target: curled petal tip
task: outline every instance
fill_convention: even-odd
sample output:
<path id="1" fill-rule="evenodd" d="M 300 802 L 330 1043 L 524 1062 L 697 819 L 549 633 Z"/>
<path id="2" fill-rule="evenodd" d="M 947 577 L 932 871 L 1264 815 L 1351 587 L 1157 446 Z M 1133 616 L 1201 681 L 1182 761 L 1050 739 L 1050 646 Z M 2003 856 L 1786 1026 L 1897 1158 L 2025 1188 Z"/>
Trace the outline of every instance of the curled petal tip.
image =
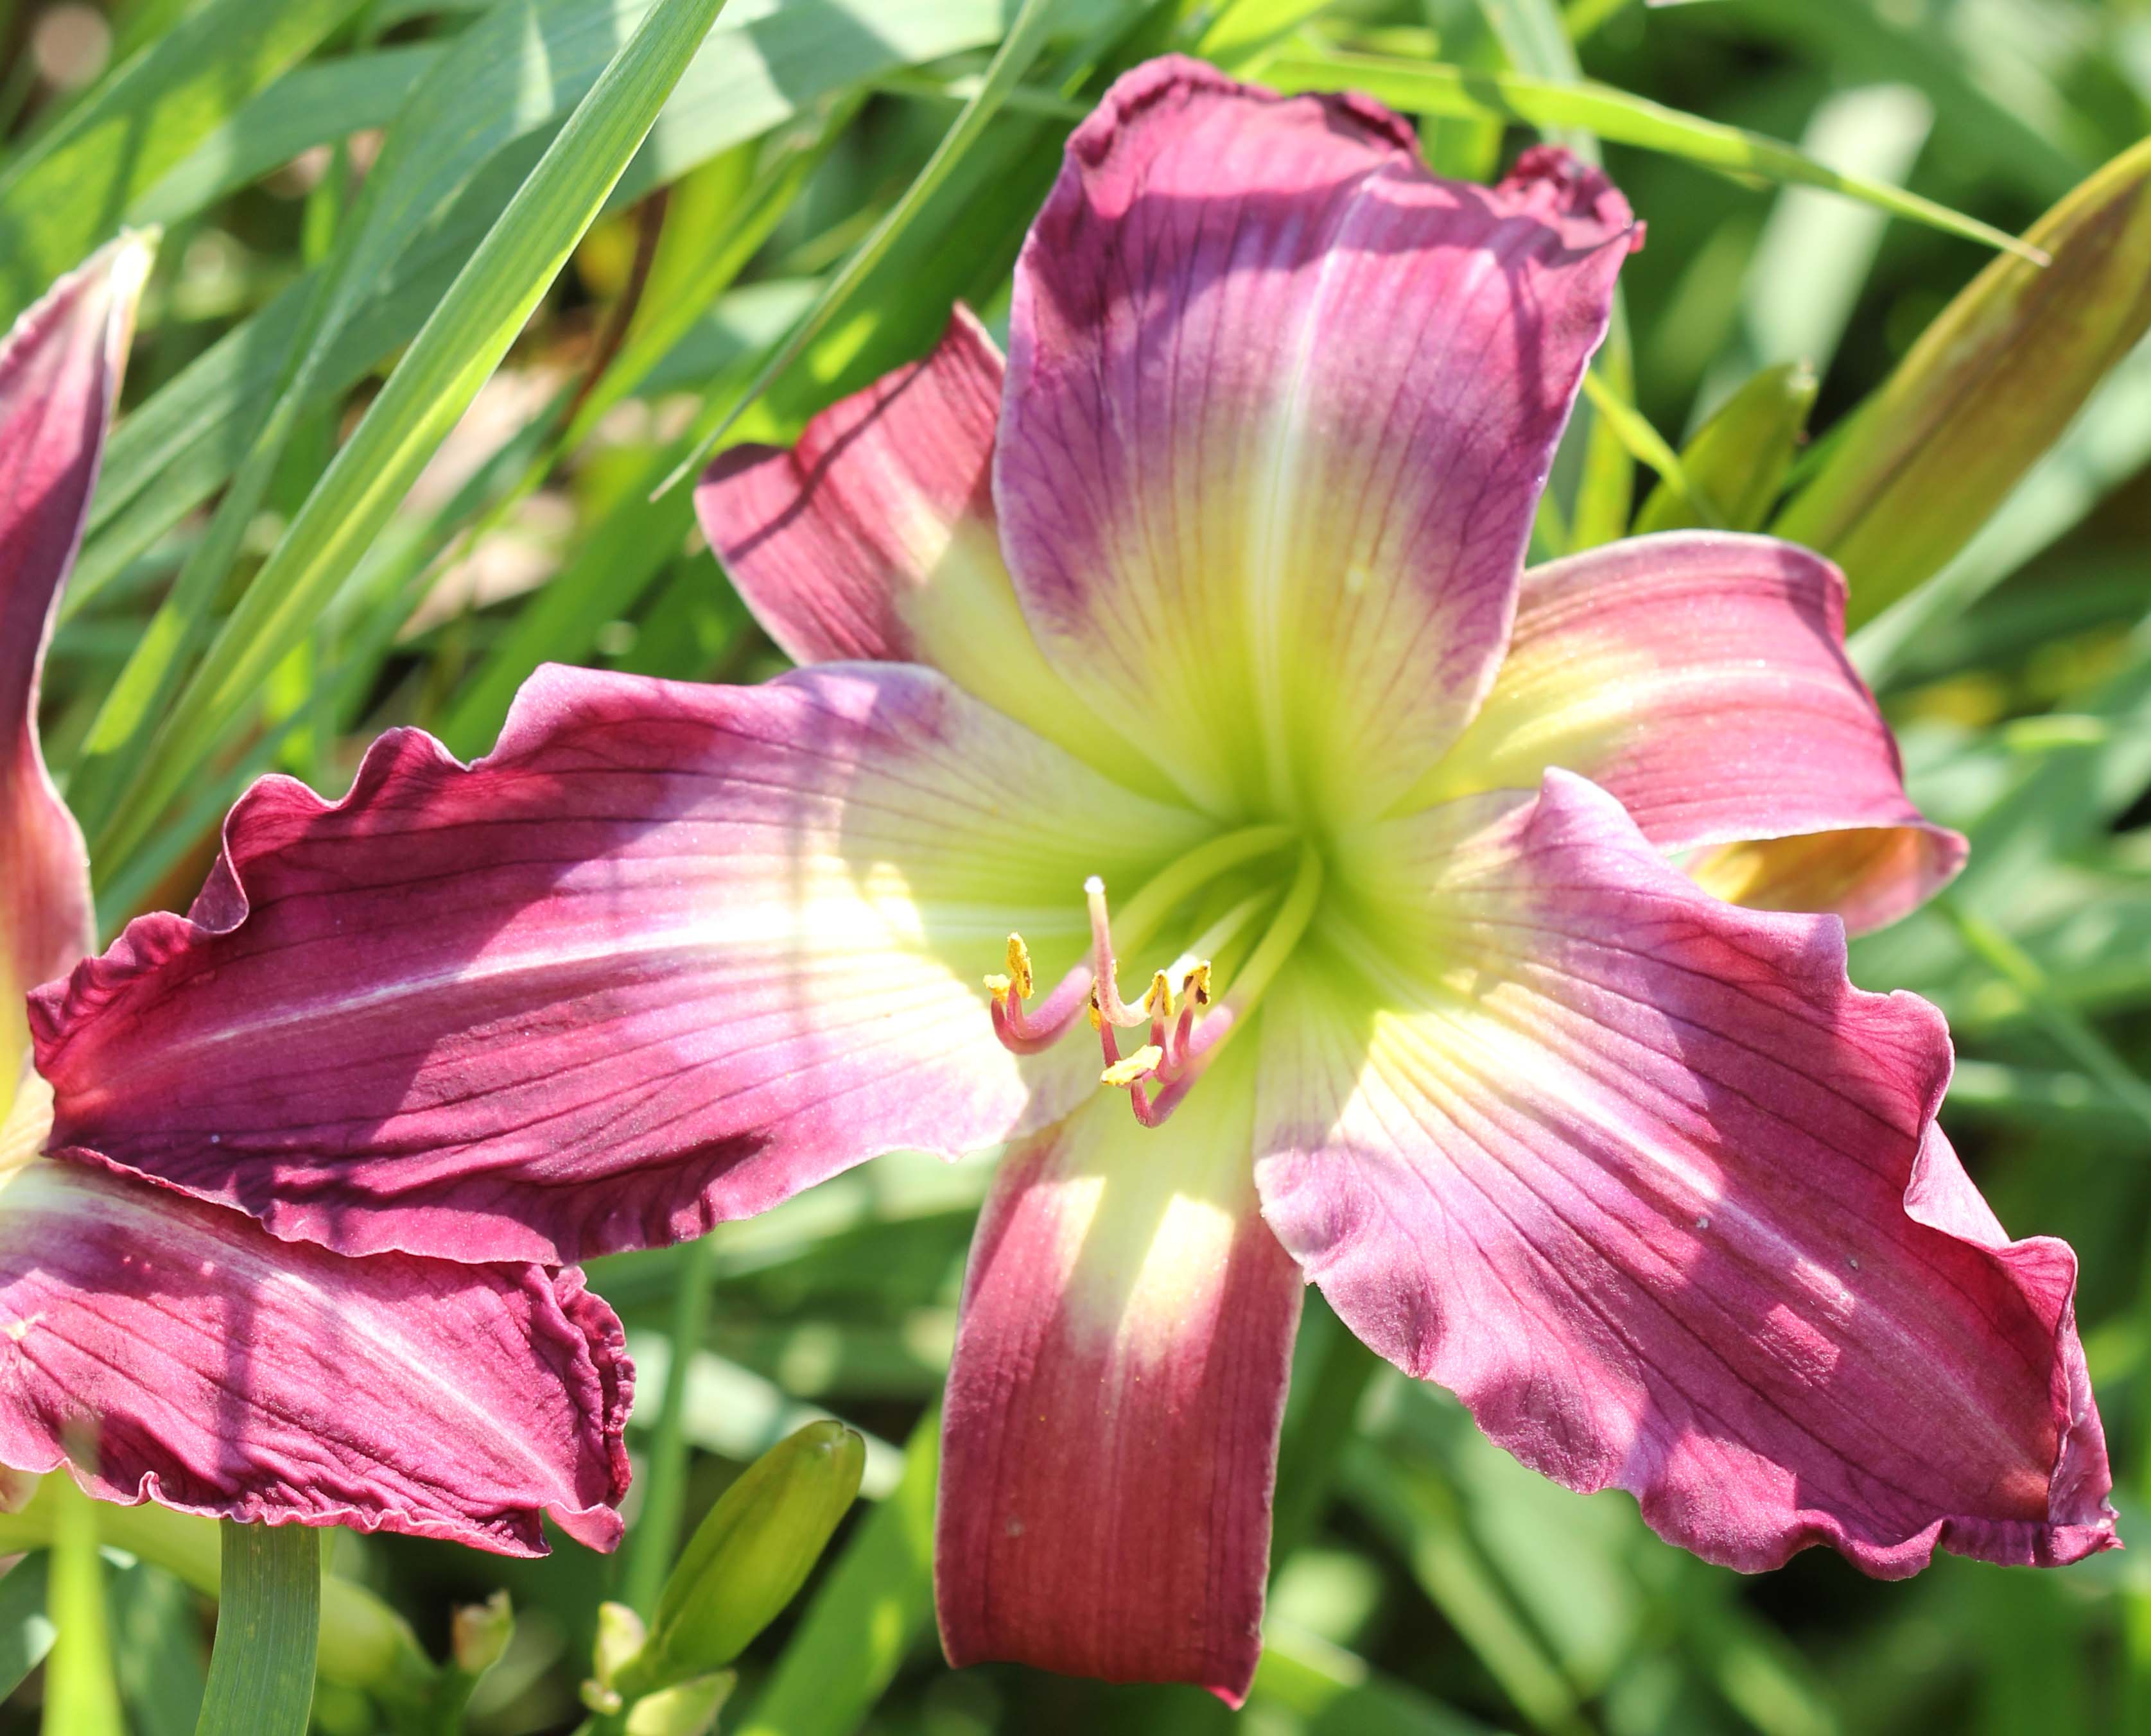
<path id="1" fill-rule="evenodd" d="M 1503 190 L 1547 199 L 1556 216 L 1590 219 L 1607 231 L 1627 236 L 1627 252 L 1639 251 L 1644 243 L 1645 226 L 1635 220 L 1630 204 L 1601 169 L 1582 161 L 1564 146 L 1538 144 L 1524 151 L 1503 183 Z"/>

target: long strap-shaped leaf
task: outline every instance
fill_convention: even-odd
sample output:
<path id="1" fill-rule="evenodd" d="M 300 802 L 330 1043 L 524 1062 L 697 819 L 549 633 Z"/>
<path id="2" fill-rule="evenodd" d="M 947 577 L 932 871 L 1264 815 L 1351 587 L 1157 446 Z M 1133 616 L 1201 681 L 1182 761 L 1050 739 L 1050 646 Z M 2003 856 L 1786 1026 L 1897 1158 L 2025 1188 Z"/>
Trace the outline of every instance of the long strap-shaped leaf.
<path id="1" fill-rule="evenodd" d="M 321 1596 L 320 1532 L 301 1525 L 241 1524 L 225 1520 L 222 1525 L 222 1572 L 216 1637 L 196 1736 L 306 1736 L 313 1695 Z"/>
<path id="2" fill-rule="evenodd" d="M 250 96 L 311 50 L 357 6 L 357 0 L 211 0 L 123 67 L 78 108 L 0 174 L 0 329 L 53 280 L 115 230 L 130 204 Z"/>
<path id="3" fill-rule="evenodd" d="M 305 635 L 494 367 L 600 209 L 723 7 L 724 0 L 661 0 L 607 67 L 463 270 L 213 643 L 132 781 L 100 853 L 130 847 L 224 738 L 256 684 Z"/>
<path id="4" fill-rule="evenodd" d="M 1602 85 L 1574 84 L 1367 55 L 1294 51 L 1270 60 L 1261 70 L 1264 81 L 1285 90 L 1359 90 L 1409 114 L 1521 122 L 1535 126 L 1582 128 L 1605 139 L 1685 158 L 1713 168 L 1787 183 L 1821 187 L 1867 202 L 1894 215 L 2046 263 L 2044 254 L 2018 238 L 1900 187 L 1831 170 L 1790 145 L 1742 129 L 1697 117 Z"/>
<path id="5" fill-rule="evenodd" d="M 983 83 L 969 100 L 916 178 L 832 278 L 797 325 L 726 412 L 698 429 L 690 453 L 660 486 L 659 493 L 668 492 L 696 474 L 747 409 L 807 348 L 853 289 L 871 271 L 982 134 L 1043 46 L 1055 8 L 1053 0 L 1025 0 L 987 69 Z"/>

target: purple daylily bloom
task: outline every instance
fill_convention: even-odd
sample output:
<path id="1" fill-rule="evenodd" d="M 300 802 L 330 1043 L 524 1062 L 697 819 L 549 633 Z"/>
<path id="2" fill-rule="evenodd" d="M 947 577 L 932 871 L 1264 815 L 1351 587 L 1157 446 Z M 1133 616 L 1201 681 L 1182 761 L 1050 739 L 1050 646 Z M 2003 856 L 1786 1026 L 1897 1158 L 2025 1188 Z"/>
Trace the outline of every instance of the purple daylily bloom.
<path id="1" fill-rule="evenodd" d="M 1131 73 L 1081 129 L 1018 266 L 1007 362 L 960 310 L 933 355 L 826 412 L 792 450 L 726 453 L 699 497 L 711 540 L 797 672 L 747 690 L 546 669 L 523 690 L 493 754 L 467 768 L 414 731 L 384 736 L 338 803 L 271 779 L 242 800 L 192 917 L 149 916 L 33 1004 L 60 1152 L 257 1216 L 274 1236 L 353 1254 L 553 1263 L 698 1234 L 893 1147 L 958 1155 L 1010 1141 L 971 1254 L 946 1410 L 936 1577 L 948 1654 L 1245 1693 L 1258 1656 L 1277 1431 L 1303 1283 L 1405 1372 L 1454 1389 L 1496 1440 L 1572 1489 L 1627 1488 L 1661 1534 L 1711 1560 L 1756 1570 L 1825 1542 L 1873 1574 L 1911 1573 L 1940 1546 L 2002 1562 L 2061 1563 L 2113 1542 L 2106 1456 L 2073 1319 L 2073 1256 L 2054 1240 L 2007 1241 L 1935 1125 L 1951 1054 L 1933 1008 L 1848 983 L 1844 931 L 1899 916 L 1955 872 L 1964 848 L 1908 802 L 1889 731 L 1843 655 L 1840 575 L 1808 552 L 1755 536 L 1651 537 L 1521 571 L 1535 504 L 1637 225 L 1602 175 L 1542 149 L 1493 189 L 1432 178 L 1403 122 L 1357 99 L 1279 99 L 1172 59 Z"/>
<path id="2" fill-rule="evenodd" d="M 397 1252 L 353 1258 L 317 1245 L 279 1242 L 247 1215 L 101 1167 L 38 1157 L 51 1126 L 52 1091 L 29 1065 L 20 1013 L 0 1010 L 0 1465 L 39 1473 L 68 1464 L 82 1485 L 101 1498 L 257 1521 L 346 1525 L 442 1537 L 508 1554 L 544 1553 L 541 1515 L 595 1547 L 615 1544 L 628 1467 L 620 1437 L 632 1381 L 619 1321 L 574 1273 L 524 1263 L 478 1266 Z M 58 285 L 19 321 L 0 352 L 0 978 L 14 1007 L 29 986 L 69 972 L 94 947 L 88 865 L 80 834 L 45 772 L 36 729 L 38 677 L 94 483 L 151 251 L 145 240 L 124 237 Z"/>

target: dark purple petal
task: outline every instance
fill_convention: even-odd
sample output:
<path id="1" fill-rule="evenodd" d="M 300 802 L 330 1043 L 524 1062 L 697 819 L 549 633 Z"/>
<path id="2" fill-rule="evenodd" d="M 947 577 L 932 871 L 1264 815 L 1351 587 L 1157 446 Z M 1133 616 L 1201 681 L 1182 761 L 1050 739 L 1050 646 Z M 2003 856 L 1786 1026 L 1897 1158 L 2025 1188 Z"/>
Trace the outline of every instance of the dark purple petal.
<path id="1" fill-rule="evenodd" d="M 69 1460 L 92 1494 L 129 1505 L 147 1498 L 189 1511 L 436 1536 L 505 1554 L 544 1554 L 541 1515 L 590 1546 L 608 1550 L 618 1541 L 629 1467 L 621 1435 L 633 1383 L 619 1321 L 574 1271 L 457 1264 L 398 1254 L 357 1260 L 276 1241 L 246 1217 L 91 1168 L 33 1161 L 0 1184 L 0 1464 L 41 1472 Z"/>
<path id="2" fill-rule="evenodd" d="M 0 990 L 9 1004 L 0 1014 L 0 1091 L 12 1090 L 20 1060 L 19 995 L 64 971 L 94 944 L 88 865 L 79 831 L 52 784 L 40 752 L 36 720 L 41 666 L 95 483 L 151 251 L 148 241 L 129 236 L 107 246 L 21 316 L 0 349 Z"/>

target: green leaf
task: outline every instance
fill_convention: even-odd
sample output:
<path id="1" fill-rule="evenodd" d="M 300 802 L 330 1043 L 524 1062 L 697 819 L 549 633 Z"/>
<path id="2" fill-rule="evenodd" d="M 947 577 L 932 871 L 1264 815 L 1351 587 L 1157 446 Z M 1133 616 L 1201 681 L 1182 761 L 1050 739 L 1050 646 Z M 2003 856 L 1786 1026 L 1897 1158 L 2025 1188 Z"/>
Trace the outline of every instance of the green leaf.
<path id="1" fill-rule="evenodd" d="M 89 98 L 0 173 L 0 327 L 117 228 L 134 201 L 251 95 L 312 49 L 355 8 L 359 0 L 210 0 L 104 81 Z"/>
<path id="2" fill-rule="evenodd" d="M 1757 531 L 1766 520 L 1782 489 L 1818 390 L 1814 372 L 1803 363 L 1791 363 L 1760 371 L 1742 386 L 1689 441 L 1679 457 L 1685 488 L 1663 480 L 1646 501 L 1633 528 L 1637 534 L 1708 525 L 1740 531 Z"/>
<path id="3" fill-rule="evenodd" d="M 102 841 L 109 854 L 129 849 L 247 713 L 256 685 L 303 638 L 397 508 L 412 481 L 497 364 L 600 208 L 713 23 L 725 0 L 660 0 L 598 79 L 468 261 L 246 591 L 179 698 L 128 789 L 130 799 Z"/>
<path id="4" fill-rule="evenodd" d="M 731 1736 L 849 1736 L 888 1685 L 914 1644 L 929 1631 L 933 1615 L 932 1558 L 940 1423 L 938 1406 L 922 1418 L 908 1444 L 903 1480 L 860 1527 L 812 1600 L 762 1694 Z"/>
<path id="5" fill-rule="evenodd" d="M 242 1524 L 223 1521 L 221 1584 L 216 1637 L 197 1736 L 305 1736 L 313 1696 L 321 1597 L 321 1533 L 303 1525 Z"/>
<path id="6" fill-rule="evenodd" d="M 974 145 L 1045 43 L 1055 8 L 1055 0 L 1024 0 L 1017 18 L 996 52 L 983 81 L 909 185 L 833 277 L 789 336 L 724 414 L 710 418 L 685 459 L 660 487 L 664 492 L 676 488 L 698 470 L 741 417 L 828 326 L 838 308 L 870 276 Z"/>
<path id="7" fill-rule="evenodd" d="M 48 1587 L 48 1614 L 56 1634 L 46 1669 L 43 1729 L 48 1736 L 125 1736 L 111 1653 L 99 1543 L 98 1506 L 79 1491 L 64 1470 L 45 1479 L 40 1491 L 49 1490 L 53 1518 Z"/>
<path id="8" fill-rule="evenodd" d="M 642 1510 L 636 1519 L 622 1574 L 622 1602 L 645 1621 L 655 1616 L 663 1595 L 685 1505 L 685 1485 L 689 1445 L 684 1427 L 691 1369 L 706 1337 L 715 1269 L 714 1251 L 709 1236 L 686 1244 L 676 1283 L 669 1342 L 671 1352 L 654 1436 L 649 1444 Z M 706 1666 L 714 1670 L 731 1660 L 726 1657 Z"/>
<path id="9" fill-rule="evenodd" d="M 1879 691 L 1900 674 L 1906 664 L 1928 655 L 1949 658 L 1952 639 L 1966 649 L 1936 668 L 1993 658 L 2004 643 L 2014 650 L 2035 639 L 2059 635 L 2057 623 L 2047 620 L 2031 635 L 2007 615 L 1971 606 L 2082 524 L 2115 490 L 2151 461 L 2151 420 L 2142 411 L 2151 389 L 2151 342 L 2139 342 L 2137 349 L 2107 375 L 2081 414 L 2026 475 L 1970 541 L 1931 579 L 1867 620 L 1850 640 L 1849 650 L 1863 676 Z M 2046 611 L 2091 609 L 2093 623 L 2123 612 L 2101 605 L 2095 587 L 2073 585 L 2047 589 L 2023 604 Z M 2116 550 L 2126 596 L 2140 596 L 2142 555 L 2124 544 Z"/>
<path id="10" fill-rule="evenodd" d="M 1503 120 L 1541 127 L 1582 129 L 1604 139 L 1663 153 L 1717 170 L 1795 185 L 1818 186 L 1871 203 L 1890 214 L 2032 259 L 2042 258 L 2036 246 L 1899 187 L 1834 170 L 1779 140 L 1673 109 L 1611 88 L 1588 83 L 1568 85 L 1541 79 L 1358 54 L 1290 52 L 1271 60 L 1263 69 L 1266 81 L 1289 90 L 1359 90 L 1406 113 Z"/>
<path id="11" fill-rule="evenodd" d="M 2101 381 L 2151 328 L 2151 139 L 2108 163 L 2041 219 L 2026 237 L 2053 259 L 2043 271 L 2012 258 L 1994 261 L 1935 320 L 1774 525 L 1776 533 L 1831 555 L 1848 573 L 1852 622 L 1864 621 L 1936 573 L 1967 542 L 2067 426 Z"/>
<path id="12" fill-rule="evenodd" d="M 48 1612 L 49 1556 L 42 1551 L 23 1557 L 0 1578 L 0 1699 L 13 1693 L 50 1652 L 58 1629 Z"/>
<path id="13" fill-rule="evenodd" d="M 321 1627 L 320 1667 L 323 1680 L 376 1688 L 402 1679 L 423 1683 L 433 1668 L 403 1619 L 371 1592 L 351 1581 L 332 1577 L 324 1582 L 323 1602 L 328 1615 Z M 218 1521 L 147 1502 L 130 1507 L 99 1504 L 95 1513 L 101 1541 L 158 1565 L 196 1591 L 211 1597 L 218 1596 L 223 1565 Z M 64 1474 L 44 1477 L 28 1504 L 11 1512 L 0 1511 L 0 1552 L 54 1548 L 68 1519 L 68 1498 L 82 1499 Z"/>
<path id="14" fill-rule="evenodd" d="M 1253 1706 L 1280 1709 L 1303 1721 L 1308 1736 L 1493 1736 L 1490 1728 L 1379 1673 L 1358 1655 L 1283 1622 L 1266 1622 L 1263 1649 L 1249 1698 Z"/>
<path id="15" fill-rule="evenodd" d="M 756 1461 L 715 1502 L 664 1586 L 645 1647 L 615 1679 L 619 1690 L 630 1698 L 714 1673 L 730 1664 L 796 1596 L 858 1495 L 866 1460 L 863 1437 L 837 1422 L 808 1424 Z"/>
<path id="16" fill-rule="evenodd" d="M 129 207 L 129 222 L 171 225 L 198 214 L 218 200 L 254 182 L 314 146 L 337 143 L 362 130 L 386 127 L 447 51 L 438 43 L 410 43 L 294 68 L 233 114 Z"/>

